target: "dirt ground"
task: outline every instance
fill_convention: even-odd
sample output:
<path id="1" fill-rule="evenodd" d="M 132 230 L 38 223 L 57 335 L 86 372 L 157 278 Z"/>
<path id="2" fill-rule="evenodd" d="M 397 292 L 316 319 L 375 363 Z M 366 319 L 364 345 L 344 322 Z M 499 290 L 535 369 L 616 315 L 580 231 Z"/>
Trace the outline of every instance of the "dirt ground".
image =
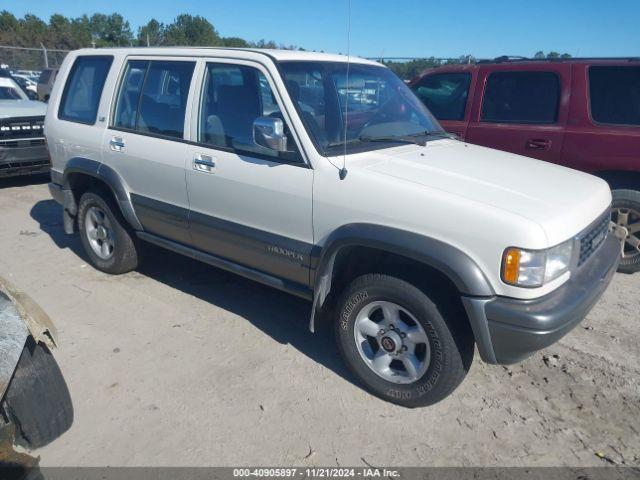
<path id="1" fill-rule="evenodd" d="M 140 271 L 115 278 L 89 267 L 77 238 L 64 236 L 60 208 L 49 196 L 45 180 L 0 180 L 0 272 L 27 293 L 45 309 L 59 329 L 60 348 L 55 352 L 74 400 L 75 420 L 69 432 L 39 452 L 42 466 L 320 465 L 381 466 L 516 466 L 640 464 L 640 276 L 617 275 L 607 293 L 583 323 L 559 343 L 514 367 L 489 366 L 476 359 L 466 380 L 453 396 L 430 408 L 409 410 L 386 403 L 364 392 L 343 367 L 328 330 L 313 335 L 307 331 L 308 303 L 186 258 L 153 247 Z"/>

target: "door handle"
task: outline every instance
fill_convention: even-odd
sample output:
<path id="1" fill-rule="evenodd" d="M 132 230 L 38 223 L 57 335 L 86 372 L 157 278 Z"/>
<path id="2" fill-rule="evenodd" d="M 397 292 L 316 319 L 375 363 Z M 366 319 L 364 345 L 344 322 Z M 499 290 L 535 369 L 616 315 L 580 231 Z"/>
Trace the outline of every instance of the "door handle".
<path id="1" fill-rule="evenodd" d="M 120 152 L 124 150 L 125 144 L 124 139 L 121 137 L 113 136 L 110 140 L 109 144 L 111 150 L 116 152 Z"/>
<path id="2" fill-rule="evenodd" d="M 193 170 L 209 173 L 213 173 L 215 169 L 216 165 L 215 160 L 212 156 L 205 154 L 197 154 L 193 160 Z"/>
<path id="3" fill-rule="evenodd" d="M 526 148 L 529 149 L 538 149 L 536 150 L 545 149 L 549 149 L 551 145 L 551 141 L 547 139 L 529 139 L 526 143 Z"/>

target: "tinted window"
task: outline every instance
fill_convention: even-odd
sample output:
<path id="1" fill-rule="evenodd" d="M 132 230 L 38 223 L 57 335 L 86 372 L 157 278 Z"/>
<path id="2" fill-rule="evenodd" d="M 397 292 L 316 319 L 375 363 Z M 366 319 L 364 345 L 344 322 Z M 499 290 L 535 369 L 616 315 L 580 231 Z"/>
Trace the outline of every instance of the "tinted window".
<path id="1" fill-rule="evenodd" d="M 62 97 L 59 113 L 59 118 L 71 121 L 90 124 L 95 123 L 99 103 L 108 72 L 113 58 L 109 56 L 91 57 L 86 56 L 77 58 L 68 77 Z"/>
<path id="2" fill-rule="evenodd" d="M 137 111 L 144 78 L 149 62 L 147 61 L 129 61 L 127 66 L 123 80 L 120 89 L 116 106 L 116 111 L 113 122 L 116 127 L 136 129 Z"/>
<path id="3" fill-rule="evenodd" d="M 189 89 L 195 64 L 192 62 L 133 60 L 128 62 L 120 87 L 112 123 L 114 127 L 136 130 L 144 133 L 179 138 L 183 138 L 184 128 L 184 120 Z"/>
<path id="4" fill-rule="evenodd" d="M 48 83 L 52 73 L 52 70 L 48 69 L 44 69 L 41 73 L 38 80 L 38 83 L 44 84 Z"/>
<path id="5" fill-rule="evenodd" d="M 491 74 L 487 80 L 483 102 L 481 120 L 489 122 L 520 123 L 556 123 L 560 93 L 560 84 L 557 75 L 551 72 L 497 72 Z"/>
<path id="6" fill-rule="evenodd" d="M 463 120 L 465 111 L 471 78 L 470 73 L 444 73 L 431 75 L 422 78 L 417 84 L 412 87 L 416 94 L 435 116 L 438 120 Z"/>
<path id="7" fill-rule="evenodd" d="M 631 125 L 640 125 L 640 67 L 612 66 L 594 66 L 589 68 L 590 107 L 593 120 L 601 123 Z"/>
<path id="8" fill-rule="evenodd" d="M 203 90 L 202 103 L 200 109 L 200 126 L 198 136 L 199 141 L 210 145 L 252 152 L 277 157 L 278 152 L 256 145 L 253 141 L 253 123 L 257 117 L 268 116 L 284 119 L 266 77 L 258 69 L 239 65 L 217 64 L 208 64 Z M 288 137 L 288 144 L 293 151 L 294 141 L 285 126 Z"/>
<path id="9" fill-rule="evenodd" d="M 178 138 L 183 138 L 186 104 L 195 62 L 151 61 L 146 69 L 138 105 L 138 113 L 135 126 L 137 131 Z M 132 72 L 130 79 L 135 85 L 137 72 Z"/>

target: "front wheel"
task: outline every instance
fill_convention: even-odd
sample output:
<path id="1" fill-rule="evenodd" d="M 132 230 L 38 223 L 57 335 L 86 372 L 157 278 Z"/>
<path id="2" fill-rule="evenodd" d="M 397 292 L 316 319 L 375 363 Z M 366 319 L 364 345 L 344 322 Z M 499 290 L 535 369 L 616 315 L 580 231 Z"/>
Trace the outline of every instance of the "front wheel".
<path id="1" fill-rule="evenodd" d="M 625 273 L 634 273 L 640 271 L 640 191 L 622 189 L 612 191 L 613 200 L 612 205 L 612 220 L 620 227 L 625 229 L 626 235 L 624 240 L 622 258 L 618 268 L 618 272 Z"/>
<path id="2" fill-rule="evenodd" d="M 378 274 L 369 274 L 355 279 L 340 299 L 336 331 L 337 340 L 341 354 L 350 369 L 369 391 L 385 400 L 407 407 L 419 407 L 436 403 L 452 393 L 465 377 L 473 359 L 473 338 L 468 329 L 464 314 L 445 302 L 434 303 L 425 293 L 407 282 L 394 277 Z"/>

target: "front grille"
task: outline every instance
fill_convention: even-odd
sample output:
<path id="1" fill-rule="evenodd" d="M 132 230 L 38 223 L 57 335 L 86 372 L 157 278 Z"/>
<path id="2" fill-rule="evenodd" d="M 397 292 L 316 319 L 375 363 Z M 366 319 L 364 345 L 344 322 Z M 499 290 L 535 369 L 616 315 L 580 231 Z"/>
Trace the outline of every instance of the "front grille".
<path id="1" fill-rule="evenodd" d="M 51 164 L 48 159 L 44 160 L 40 160 L 26 161 L 7 163 L 0 163 L 0 171 L 6 170 L 19 169 L 24 169 L 36 167 L 45 167 Z"/>
<path id="2" fill-rule="evenodd" d="M 610 220 L 610 213 L 608 210 L 596 223 L 589 227 L 582 233 L 578 237 L 580 244 L 578 267 L 584 264 L 603 243 L 608 233 Z"/>
<path id="3" fill-rule="evenodd" d="M 24 117 L 0 119 L 0 144 L 10 141 L 24 139 L 42 139 L 44 136 L 44 116 L 38 116 L 36 117 Z"/>

